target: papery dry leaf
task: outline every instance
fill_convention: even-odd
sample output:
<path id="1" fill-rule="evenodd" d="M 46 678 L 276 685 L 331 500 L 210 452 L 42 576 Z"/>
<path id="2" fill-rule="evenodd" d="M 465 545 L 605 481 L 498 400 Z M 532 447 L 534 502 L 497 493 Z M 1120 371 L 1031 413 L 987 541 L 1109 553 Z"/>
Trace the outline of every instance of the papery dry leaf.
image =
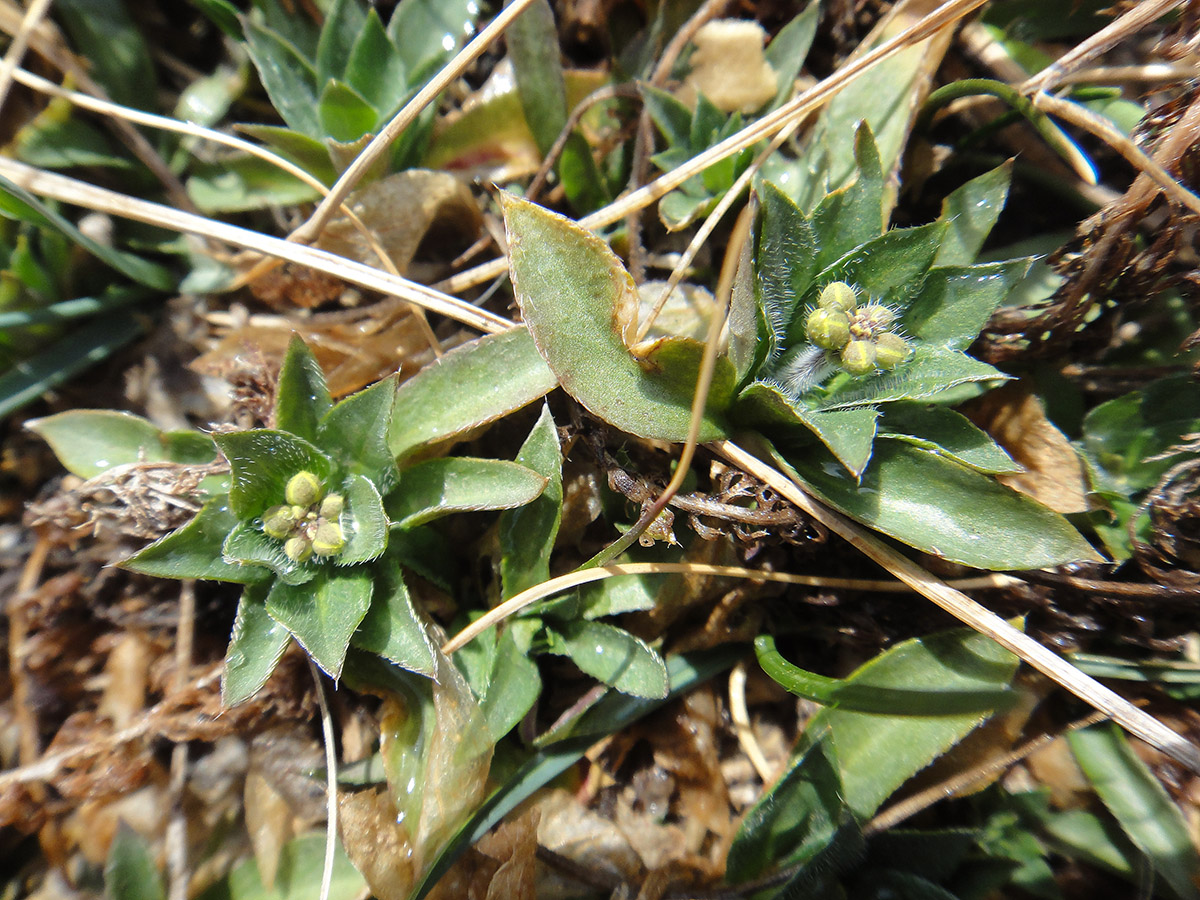
<path id="1" fill-rule="evenodd" d="M 406 900 L 415 879 L 412 848 L 406 828 L 396 823 L 396 810 L 383 786 L 357 792 L 339 792 L 339 829 L 344 849 L 378 900 Z"/>
<path id="2" fill-rule="evenodd" d="M 538 828 L 538 840 L 544 846 L 615 883 L 637 884 L 643 878 L 645 870 L 639 855 L 615 824 L 583 806 L 573 795 L 562 789 L 554 789 L 545 793 L 535 804 L 542 816 Z M 571 896 L 568 887 L 578 893 L 578 883 L 554 871 L 540 869 L 538 879 L 538 896 Z"/>
<path id="3" fill-rule="evenodd" d="M 1079 456 L 1064 435 L 1048 419 L 1040 399 L 1021 385 L 1006 385 L 969 404 L 963 411 L 972 421 L 991 436 L 1026 471 L 998 476 L 998 480 L 1013 489 L 1029 495 L 1051 509 L 1063 514 L 1087 511 L 1087 480 Z"/>
<path id="4" fill-rule="evenodd" d="M 243 798 L 246 824 L 262 884 L 270 891 L 274 886 L 281 852 L 284 845 L 297 833 L 296 820 L 286 800 L 259 771 L 253 770 L 246 775 Z"/>
<path id="5" fill-rule="evenodd" d="M 698 30 L 693 39 L 696 49 L 691 58 L 692 70 L 678 94 L 680 100 L 690 106 L 694 105 L 698 94 L 702 94 L 724 113 L 739 111 L 746 114 L 756 111 L 775 96 L 778 88 L 778 77 L 763 55 L 767 33 L 757 22 L 737 19 L 709 21 Z"/>
<path id="6" fill-rule="evenodd" d="M 98 714 L 110 717 L 115 729 L 123 729 L 132 723 L 137 715 L 145 709 L 149 666 L 153 658 L 152 647 L 142 634 L 130 631 L 120 635 L 105 665 L 104 675 L 106 680 L 104 692 L 97 706 Z"/>
<path id="7" fill-rule="evenodd" d="M 477 849 L 483 854 L 502 863 L 487 888 L 485 900 L 534 900 L 537 896 L 535 888 L 536 856 L 538 844 L 537 831 L 541 816 L 537 807 L 530 809 L 514 821 L 504 823 L 477 843 Z"/>

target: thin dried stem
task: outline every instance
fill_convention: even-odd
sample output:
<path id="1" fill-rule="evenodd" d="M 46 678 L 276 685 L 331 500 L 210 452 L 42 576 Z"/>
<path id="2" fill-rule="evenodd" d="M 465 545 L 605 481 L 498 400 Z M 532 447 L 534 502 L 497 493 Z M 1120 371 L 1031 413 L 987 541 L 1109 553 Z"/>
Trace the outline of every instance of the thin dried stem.
<path id="1" fill-rule="evenodd" d="M 187 900 L 190 877 L 188 862 L 187 814 L 183 806 L 183 798 L 188 778 L 189 754 L 187 742 L 179 742 L 172 748 L 167 799 L 169 815 L 164 841 L 168 878 L 168 900 Z M 186 580 L 181 584 L 175 651 L 175 670 L 172 680 L 172 690 L 179 693 L 186 688 L 193 658 L 196 601 L 194 580 Z"/>
<path id="2" fill-rule="evenodd" d="M 1129 702 L 1079 670 L 965 595 L 949 586 L 860 526 L 820 503 L 799 486 L 774 468 L 729 440 L 711 444 L 712 449 L 730 462 L 758 478 L 814 519 L 843 538 L 874 562 L 961 621 L 995 641 L 1093 707 L 1105 713 L 1128 731 L 1151 744 L 1192 771 L 1200 774 L 1200 751 L 1187 740 Z"/>
<path id="3" fill-rule="evenodd" d="M 0 65 L 0 108 L 2 108 L 8 96 L 14 73 L 25 53 L 35 30 L 45 17 L 53 0 L 32 0 L 10 45 Z"/>
<path id="4" fill-rule="evenodd" d="M 765 757 L 754 733 L 745 697 L 745 689 L 747 677 L 745 662 L 741 660 L 731 671 L 729 679 L 729 694 L 730 714 L 739 745 L 749 759 L 760 779 L 765 784 L 770 784 L 774 777 L 774 772 Z"/>
<path id="5" fill-rule="evenodd" d="M 319 704 L 326 769 L 327 813 L 325 852 L 320 890 L 317 900 L 329 900 L 337 842 L 338 818 L 337 791 L 337 761 L 335 747 L 335 738 L 332 719 L 320 671 L 311 657 L 307 657 L 309 667 Z"/>
<path id="6" fill-rule="evenodd" d="M 311 243 L 318 238 L 336 211 L 375 162 L 417 117 L 428 104 L 434 101 L 449 84 L 459 77 L 534 0 L 513 0 L 510 4 L 470 42 L 391 119 L 357 156 L 354 161 L 341 175 L 329 193 L 306 222 L 289 235 L 289 241 Z"/>
<path id="7" fill-rule="evenodd" d="M 500 316 L 425 286 L 326 251 L 298 244 L 168 207 L 124 195 L 64 176 L 43 171 L 9 159 L 0 158 L 0 174 L 33 193 L 87 208 L 185 233 L 195 234 L 309 267 L 360 286 L 410 302 L 484 332 L 492 333 L 511 329 L 515 324 Z"/>

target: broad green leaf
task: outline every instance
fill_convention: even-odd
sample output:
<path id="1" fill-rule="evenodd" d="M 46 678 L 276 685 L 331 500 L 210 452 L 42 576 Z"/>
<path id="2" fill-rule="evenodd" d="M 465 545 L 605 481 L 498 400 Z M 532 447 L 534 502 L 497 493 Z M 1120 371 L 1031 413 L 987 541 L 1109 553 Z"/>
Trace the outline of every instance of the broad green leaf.
<path id="1" fill-rule="evenodd" d="M 122 562 L 121 566 L 129 570 L 159 577 L 226 581 L 247 584 L 263 581 L 269 575 L 263 568 L 227 561 L 223 555 L 223 546 L 227 536 L 240 523 L 229 509 L 227 497 L 217 497 L 208 501 L 188 524 L 161 538 Z"/>
<path id="2" fill-rule="evenodd" d="M 1198 896 L 1197 884 L 1200 880 L 1200 860 L 1191 839 L 1188 826 L 1180 810 L 1170 798 L 1155 776 L 1133 751 L 1120 729 L 1112 722 L 1068 733 L 1068 742 L 1077 761 L 1105 805 L 1118 821 L 1131 841 L 1145 854 L 1154 872 L 1162 877 L 1178 897 L 1193 898 Z"/>
<path id="3" fill-rule="evenodd" d="M 345 569 L 322 567 L 312 581 L 303 585 L 289 585 L 280 580 L 275 583 L 266 599 L 266 612 L 290 632 L 320 667 L 335 680 L 339 678 L 351 638 L 365 616 L 371 604 L 373 585 L 372 575 L 362 567 Z"/>
<path id="4" fill-rule="evenodd" d="M 257 157 L 243 156 L 223 160 L 218 164 L 197 163 L 193 168 L 186 184 L 188 196 L 200 211 L 209 215 L 224 213 L 262 210 L 270 207 L 288 206 L 315 201 L 320 196 L 317 190 L 275 165 Z"/>
<path id="5" fill-rule="evenodd" d="M 1016 259 L 1002 262 L 963 266 L 937 267 L 930 270 L 910 308 L 902 315 L 902 323 L 906 333 L 931 345 L 938 345 L 953 349 L 964 349 L 972 343 L 995 310 L 1029 271 L 1030 259 Z"/>
<path id="6" fill-rule="evenodd" d="M 345 505 L 341 520 L 347 542 L 342 552 L 330 560 L 336 565 L 350 565 L 368 561 L 379 557 L 386 549 L 388 538 L 388 523 L 380 495 L 374 484 L 363 475 L 353 474 L 347 478 L 342 487 Z"/>
<path id="7" fill-rule="evenodd" d="M 948 223 L 946 234 L 934 262 L 935 266 L 968 266 L 974 262 L 1005 204 L 1012 173 L 1012 159 L 996 168 L 967 182 L 949 195 L 943 202 L 940 219 Z"/>
<path id="8" fill-rule="evenodd" d="M 643 641 L 617 627 L 589 620 L 554 623 L 550 651 L 568 657 L 585 673 L 624 693 L 651 699 L 665 697 L 668 690 L 667 669 L 661 657 Z"/>
<path id="9" fill-rule="evenodd" d="M 907 361 L 889 371 L 840 381 L 817 403 L 818 408 L 824 410 L 839 410 L 904 400 L 918 400 L 933 397 L 948 389 L 959 385 L 982 382 L 1000 383 L 1010 377 L 993 367 L 959 351 L 922 346 L 918 346 Z"/>
<path id="10" fill-rule="evenodd" d="M 399 487 L 387 497 L 387 512 L 395 527 L 411 529 L 446 515 L 461 512 L 508 509 L 524 505 L 539 496 L 547 484 L 547 478 L 521 465 L 501 460 L 450 457 L 426 461 L 404 471 Z"/>
<path id="11" fill-rule="evenodd" d="M 518 645 L 514 637 L 514 628 L 521 628 L 520 624 L 512 623 L 501 632 L 497 641 L 487 687 L 480 704 L 494 742 L 498 741 L 517 725 L 537 700 L 541 692 L 542 684 L 537 665 Z"/>
<path id="12" fill-rule="evenodd" d="M 291 129 L 318 140 L 324 136 L 318 114 L 318 85 L 315 69 L 294 44 L 275 31 L 250 19 L 244 22 L 247 50 L 258 71 L 260 79 L 275 109 Z"/>
<path id="13" fill-rule="evenodd" d="M 548 407 L 544 406 L 541 415 L 517 456 L 517 462 L 547 479 L 545 488 L 539 496 L 526 505 L 501 513 L 498 525 L 501 554 L 502 599 L 508 599 L 526 589 L 550 579 L 549 560 L 561 521 L 563 497 L 562 478 L 562 457 L 557 430 Z"/>
<path id="14" fill-rule="evenodd" d="M 388 432 L 396 390 L 396 376 L 390 376 L 368 388 L 342 400 L 323 417 L 318 425 L 316 443 L 329 454 L 348 472 L 361 475 L 373 482 L 384 494 L 394 485 L 397 474 L 395 460 L 388 445 Z"/>
<path id="15" fill-rule="evenodd" d="M 848 817 L 842 797 L 838 768 L 830 741 L 807 742 L 783 775 L 745 816 L 730 848 L 726 863 L 726 880 L 733 884 L 750 880 L 774 868 L 783 868 L 811 859 L 831 841 L 839 824 Z"/>
<path id="16" fill-rule="evenodd" d="M 862 523 L 911 546 L 955 562 L 985 569 L 1034 569 L 1074 561 L 1099 559 L 1094 551 L 1065 518 L 988 477 L 935 454 L 896 440 L 877 440 L 872 462 L 857 485 L 851 477 L 838 475 L 832 459 L 816 448 L 786 460 L 776 454 L 776 461 L 822 499 Z"/>
<path id="17" fill-rule="evenodd" d="M 582 586 L 579 592 L 579 613 L 583 618 L 592 619 L 629 612 L 652 609 L 656 605 L 658 593 L 652 586 L 651 577 L 635 575 L 616 578 L 608 578 Z"/>
<path id="18" fill-rule="evenodd" d="M 232 478 L 230 497 L 232 511 L 243 521 L 259 516 L 270 507 L 284 502 L 286 485 L 292 477 L 302 471 L 311 472 L 327 489 L 330 485 L 334 464 L 309 442 L 291 433 L 270 429 L 253 429 L 216 435 L 214 439 L 230 463 Z"/>
<path id="19" fill-rule="evenodd" d="M 248 124 L 239 126 L 239 130 L 251 137 L 262 141 L 277 152 L 298 165 L 319 181 L 327 185 L 332 184 L 338 174 L 331 159 L 328 147 L 319 139 L 285 127 L 277 126 Z"/>
<path id="20" fill-rule="evenodd" d="M 61 169 L 77 167 L 103 167 L 129 171 L 134 168 L 130 159 L 117 153 L 103 133 L 80 119 L 70 116 L 48 115 L 53 107 L 20 129 L 13 144 L 16 154 L 21 161 L 40 168 Z"/>
<path id="21" fill-rule="evenodd" d="M 739 420 L 766 428 L 785 428 L 802 426 L 817 436 L 826 447 L 851 474 L 858 477 L 866 467 L 870 459 L 874 442 L 879 411 L 868 407 L 824 411 L 811 409 L 807 405 L 785 396 L 778 385 L 756 382 L 739 394 L 737 411 Z"/>
<path id="22" fill-rule="evenodd" d="M 755 262 L 757 299 L 761 313 L 767 324 L 764 346 L 755 356 L 757 364 L 783 350 L 782 345 L 793 321 L 800 311 L 801 300 L 809 290 L 816 271 L 817 238 L 808 220 L 786 194 L 772 182 L 764 182 L 757 188 L 762 205 L 759 222 Z"/>
<path id="23" fill-rule="evenodd" d="M 47 442 L 65 468 L 79 478 L 90 479 L 114 467 L 142 462 L 175 462 L 183 464 L 202 464 L 214 462 L 215 449 L 211 438 L 196 431 L 163 432 L 146 419 L 128 413 L 110 410 L 70 410 L 65 412 L 29 421 L 26 426 Z"/>
<path id="24" fill-rule="evenodd" d="M 223 559 L 231 566 L 240 566 L 245 570 L 268 569 L 276 575 L 279 580 L 291 585 L 302 585 L 311 581 L 317 573 L 319 564 L 317 560 L 302 563 L 292 560 L 284 553 L 283 542 L 265 535 L 256 521 L 248 522 L 238 521 L 229 532 L 222 546 Z"/>
<path id="25" fill-rule="evenodd" d="M 201 893 L 196 900 L 313 900 L 313 885 L 321 884 L 324 864 L 325 835 L 318 831 L 293 838 L 281 847 L 273 887 L 264 886 L 257 861 L 252 856 L 239 864 L 226 876 Z M 366 887 L 362 877 L 352 864 L 339 841 L 335 849 L 329 900 L 353 900 L 364 895 Z"/>
<path id="26" fill-rule="evenodd" d="M 920 704 L 925 714 L 872 714 L 834 708 L 822 710 L 806 727 L 806 735 L 817 737 L 827 733 L 835 749 L 845 802 L 860 820 L 870 817 L 897 788 L 981 724 L 997 707 L 969 701 L 992 697 L 998 701 L 1014 675 L 1019 659 L 988 638 L 970 630 L 960 629 L 906 641 L 893 647 L 857 669 L 843 681 L 857 691 L 895 691 L 901 697 L 936 694 L 968 699 L 963 706 L 942 711 L 930 700 Z"/>
<path id="27" fill-rule="evenodd" d="M 640 84 L 639 89 L 646 109 L 654 123 L 666 139 L 669 147 L 689 147 L 692 118 L 692 112 L 689 107 L 672 94 L 648 84 Z"/>
<path id="28" fill-rule="evenodd" d="M 388 434 L 388 445 L 394 457 L 403 458 L 422 448 L 494 421 L 529 404 L 557 386 L 557 381 L 541 356 L 531 335 L 524 327 L 484 336 L 449 352 L 398 387 Z"/>
<path id="29" fill-rule="evenodd" d="M 399 52 L 410 78 L 422 70 L 427 70 L 454 52 L 462 41 L 474 33 L 474 23 L 481 11 L 481 6 L 474 0 L 401 0 L 392 14 L 387 27 L 388 36 Z"/>
<path id="30" fill-rule="evenodd" d="M 960 414 L 944 407 L 914 403 L 896 403 L 888 406 L 879 428 L 880 435 L 905 441 L 938 453 L 980 472 L 991 474 L 1021 472 L 1022 468 L 984 432 Z"/>
<path id="31" fill-rule="evenodd" d="M 566 91 L 558 45 L 558 35 L 553 12 L 547 0 L 536 0 L 510 25 L 504 36 L 526 121 L 543 157 L 547 154 L 567 122 L 568 114 Z"/>
<path id="32" fill-rule="evenodd" d="M 381 117 L 389 116 L 398 106 L 408 92 L 408 78 L 401 56 L 392 45 L 375 9 L 368 10 L 365 24 L 359 33 L 346 61 L 343 77 L 347 84 L 370 103 Z"/>
<path id="33" fill-rule="evenodd" d="M 857 129 L 854 148 L 856 167 L 856 177 L 850 184 L 825 196 L 817 205 L 812 214 L 812 227 L 817 237 L 819 249 L 815 262 L 816 269 L 824 269 L 858 246 L 879 237 L 884 230 L 883 206 L 884 196 L 884 182 L 878 150 L 869 126 L 865 122 Z"/>
<path id="34" fill-rule="evenodd" d="M 319 423 L 333 405 L 322 368 L 300 335 L 292 335 L 280 372 L 277 386 L 274 413 L 276 427 L 282 431 L 289 432 L 310 442 L 317 440 Z"/>
<path id="35" fill-rule="evenodd" d="M 123 105 L 141 109 L 154 109 L 157 81 L 149 47 L 134 23 L 125 4 L 119 0 L 65 0 L 55 4 L 56 17 L 65 25 L 76 51 L 89 60 L 88 73 L 102 86 L 112 100 Z"/>
<path id="36" fill-rule="evenodd" d="M 936 717 L 971 713 L 988 714 L 1011 703 L 1014 694 L 1006 687 L 923 684 L 894 687 L 873 682 L 866 683 L 852 678 L 832 678 L 804 670 L 788 662 L 777 650 L 774 638 L 768 635 L 760 635 L 755 641 L 755 650 L 759 664 L 772 679 L 793 694 L 843 712 L 869 713 L 893 716 Z"/>
<path id="37" fill-rule="evenodd" d="M 369 610 L 359 626 L 352 640 L 354 646 L 385 658 L 406 669 L 432 677 L 436 668 L 434 649 L 418 614 L 413 605 L 398 565 L 389 559 L 372 568 L 375 575 L 375 593 Z"/>
<path id="38" fill-rule="evenodd" d="M 777 108 L 789 98 L 794 88 L 794 83 L 801 70 L 815 36 L 821 5 L 817 2 L 808 2 L 803 10 L 784 26 L 771 40 L 765 50 L 765 58 L 778 77 L 778 88 L 776 96 L 769 108 Z"/>
<path id="39" fill-rule="evenodd" d="M 682 441 L 688 432 L 696 372 L 679 359 L 679 367 L 651 372 L 628 351 L 625 341 L 632 331 L 631 311 L 637 309 L 637 295 L 630 276 L 604 242 L 571 221 L 511 195 L 501 195 L 509 235 L 511 272 L 518 301 L 536 344 L 565 389 L 597 416 L 621 430 L 647 438 Z M 700 428 L 700 441 L 714 440 L 723 435 L 724 427 L 715 410 L 727 403 L 730 397 L 714 394 Z M 726 360 L 728 388 L 732 390 L 733 370 Z M 671 358 L 664 353 L 655 361 L 660 367 Z"/>
<path id="40" fill-rule="evenodd" d="M 323 84 L 331 79 L 340 78 L 356 42 L 366 24 L 367 14 L 357 0 L 335 0 L 325 14 L 318 43 L 315 61 L 318 83 Z"/>
<path id="41" fill-rule="evenodd" d="M 333 80 L 325 84 L 318 101 L 317 110 L 322 135 L 342 143 L 353 142 L 374 131 L 378 123 L 378 114 L 372 106 L 352 88 L 340 81 Z"/>
<path id="42" fill-rule="evenodd" d="M 165 892 L 148 842 L 123 821 L 119 821 L 104 867 L 104 886 L 106 900 L 165 900 Z"/>
<path id="43" fill-rule="evenodd" d="M 267 613 L 264 603 L 267 589 L 261 587 L 244 590 L 240 599 L 225 659 L 225 666 L 222 676 L 222 702 L 227 706 L 235 706 L 253 696 L 266 682 L 273 672 L 291 640 L 291 633 Z"/>

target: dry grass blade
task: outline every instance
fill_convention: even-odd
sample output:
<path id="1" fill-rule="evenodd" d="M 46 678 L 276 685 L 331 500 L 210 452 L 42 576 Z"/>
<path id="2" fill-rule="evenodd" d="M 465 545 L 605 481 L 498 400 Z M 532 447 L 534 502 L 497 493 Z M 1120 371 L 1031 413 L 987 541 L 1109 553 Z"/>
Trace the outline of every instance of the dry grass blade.
<path id="1" fill-rule="evenodd" d="M 12 160 L 0 158 L 0 174 L 32 193 L 102 212 L 158 226 L 182 233 L 194 234 L 312 268 L 360 286 L 405 300 L 434 313 L 454 319 L 466 325 L 488 333 L 503 331 L 515 326 L 511 321 L 428 287 L 331 253 L 114 192 L 71 178 L 43 171 Z"/>
<path id="2" fill-rule="evenodd" d="M 724 440 L 712 445 L 713 449 L 730 462 L 763 481 L 807 514 L 843 538 L 874 562 L 961 621 L 995 641 L 1096 709 L 1103 712 L 1131 733 L 1151 744 L 1195 773 L 1200 774 L 1200 750 L 1166 726 L 1082 672 L 959 591 L 952 588 L 860 526 L 820 503 L 782 474 L 736 444 Z"/>
<path id="3" fill-rule="evenodd" d="M 0 64 L 0 108 L 2 108 L 10 90 L 14 72 L 18 66 L 30 42 L 34 31 L 48 12 L 52 0 L 32 0 L 18 30 Z"/>

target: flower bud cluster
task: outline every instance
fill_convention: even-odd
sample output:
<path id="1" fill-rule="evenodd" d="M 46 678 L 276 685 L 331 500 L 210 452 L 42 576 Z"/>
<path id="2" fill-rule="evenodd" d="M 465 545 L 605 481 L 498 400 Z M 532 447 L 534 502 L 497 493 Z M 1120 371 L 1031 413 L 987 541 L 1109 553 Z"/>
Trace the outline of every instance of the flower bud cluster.
<path id="1" fill-rule="evenodd" d="M 270 508 L 263 515 L 263 531 L 267 536 L 283 541 L 285 555 L 294 562 L 305 562 L 314 555 L 326 557 L 336 556 L 344 550 L 346 542 L 340 519 L 344 506 L 344 497 L 335 493 L 325 494 L 323 486 L 318 478 L 308 471 L 300 471 L 288 481 L 285 491 L 285 503 Z"/>
<path id="2" fill-rule="evenodd" d="M 837 281 L 826 286 L 820 293 L 817 307 L 810 312 L 805 323 L 807 340 L 825 350 L 830 358 L 839 360 L 842 369 L 852 375 L 865 375 L 877 370 L 890 370 L 908 357 L 911 347 L 897 332 L 889 330 L 895 322 L 895 313 L 888 307 L 875 303 L 859 304 L 858 294 L 853 287 L 845 282 Z"/>

